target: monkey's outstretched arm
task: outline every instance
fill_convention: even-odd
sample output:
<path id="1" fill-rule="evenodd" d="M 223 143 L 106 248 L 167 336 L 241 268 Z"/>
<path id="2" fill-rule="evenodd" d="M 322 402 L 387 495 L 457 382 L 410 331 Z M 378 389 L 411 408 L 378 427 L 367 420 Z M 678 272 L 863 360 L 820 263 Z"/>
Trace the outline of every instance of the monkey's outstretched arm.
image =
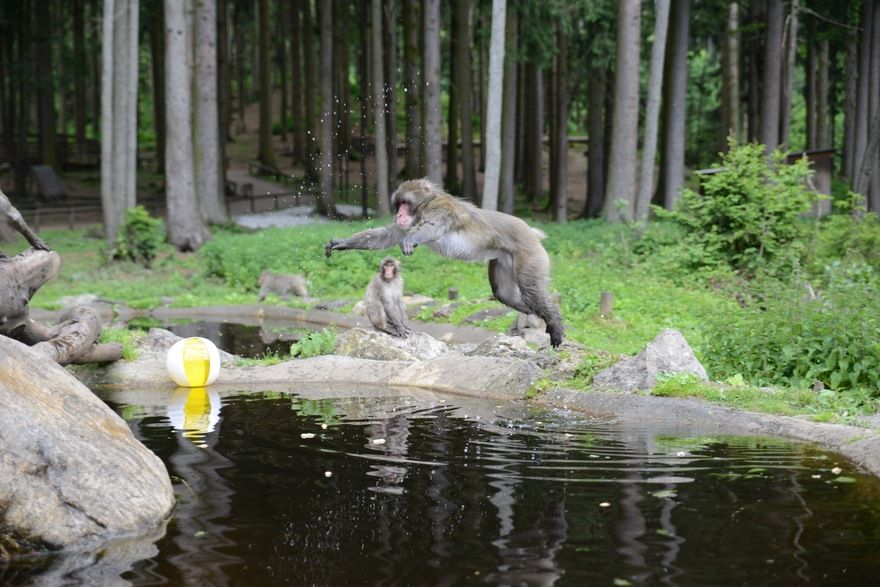
<path id="1" fill-rule="evenodd" d="M 406 235 L 407 229 L 396 224 L 392 224 L 382 228 L 377 228 L 365 230 L 355 234 L 346 239 L 332 239 L 325 246 L 325 254 L 328 258 L 334 250 L 362 249 L 375 250 L 388 248 L 398 244 L 401 240 Z"/>
<path id="2" fill-rule="evenodd" d="M 438 240 L 446 234 L 450 229 L 452 222 L 451 218 L 440 217 L 440 218 L 425 219 L 414 226 L 412 228 L 400 242 L 400 247 L 403 254 L 407 256 L 412 255 L 414 248 L 418 245 L 433 242 Z"/>

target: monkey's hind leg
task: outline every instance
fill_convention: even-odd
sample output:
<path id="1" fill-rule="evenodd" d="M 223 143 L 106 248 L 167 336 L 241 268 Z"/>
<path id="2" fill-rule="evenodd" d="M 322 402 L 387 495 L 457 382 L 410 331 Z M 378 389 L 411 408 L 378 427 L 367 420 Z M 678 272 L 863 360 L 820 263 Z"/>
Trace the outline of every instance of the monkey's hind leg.
<path id="1" fill-rule="evenodd" d="M 535 312 L 526 304 L 522 298 L 521 292 L 513 273 L 512 259 L 509 257 L 500 257 L 496 259 L 489 260 L 489 279 L 491 288 L 496 299 L 511 308 L 526 314 L 534 314 Z"/>

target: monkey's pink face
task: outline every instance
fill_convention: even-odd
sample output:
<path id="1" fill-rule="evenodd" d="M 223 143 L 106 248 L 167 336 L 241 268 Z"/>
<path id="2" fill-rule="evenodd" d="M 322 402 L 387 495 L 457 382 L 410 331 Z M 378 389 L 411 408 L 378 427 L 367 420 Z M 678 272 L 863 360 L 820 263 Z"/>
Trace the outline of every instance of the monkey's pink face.
<path id="1" fill-rule="evenodd" d="M 395 272 L 396 268 L 393 263 L 388 263 L 383 266 L 383 278 L 387 281 L 391 281 L 395 276 Z"/>
<path id="2" fill-rule="evenodd" d="M 411 204 L 407 202 L 401 202 L 398 208 L 396 218 L 396 223 L 404 227 L 409 227 L 412 223 L 412 215 Z"/>

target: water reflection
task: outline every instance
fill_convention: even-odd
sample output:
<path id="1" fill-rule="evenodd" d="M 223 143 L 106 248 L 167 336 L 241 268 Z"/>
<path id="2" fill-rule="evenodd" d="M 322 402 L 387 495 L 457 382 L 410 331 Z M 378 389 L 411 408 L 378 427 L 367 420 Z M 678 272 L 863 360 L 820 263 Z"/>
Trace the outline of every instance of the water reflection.
<path id="1" fill-rule="evenodd" d="M 310 398 L 272 393 L 216 396 L 209 390 L 201 396 L 175 394 L 170 405 L 117 410 L 129 414 L 134 432 L 166 462 L 175 482 L 178 504 L 166 535 L 155 543 L 157 550 L 122 576 L 133 584 L 235 585 L 328 584 L 526 584 L 530 585 L 633 584 L 689 585 L 835 583 L 870 584 L 880 571 L 880 483 L 812 447 L 758 438 L 665 436 L 663 429 L 625 430 L 597 420 L 467 400 L 441 401 L 435 397 Z M 856 483 L 833 483 L 830 469 L 838 463 Z"/>

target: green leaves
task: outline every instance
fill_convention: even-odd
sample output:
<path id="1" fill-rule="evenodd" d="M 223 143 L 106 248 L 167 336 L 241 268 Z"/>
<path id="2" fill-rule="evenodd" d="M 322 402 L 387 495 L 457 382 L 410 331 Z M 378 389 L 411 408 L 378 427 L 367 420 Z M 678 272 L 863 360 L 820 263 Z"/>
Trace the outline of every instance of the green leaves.
<path id="1" fill-rule="evenodd" d="M 124 223 L 119 232 L 112 253 L 113 259 L 122 259 L 140 263 L 146 267 L 150 266 L 165 238 L 164 222 L 160 219 L 151 217 L 146 209 L 139 205 L 127 210 Z"/>

